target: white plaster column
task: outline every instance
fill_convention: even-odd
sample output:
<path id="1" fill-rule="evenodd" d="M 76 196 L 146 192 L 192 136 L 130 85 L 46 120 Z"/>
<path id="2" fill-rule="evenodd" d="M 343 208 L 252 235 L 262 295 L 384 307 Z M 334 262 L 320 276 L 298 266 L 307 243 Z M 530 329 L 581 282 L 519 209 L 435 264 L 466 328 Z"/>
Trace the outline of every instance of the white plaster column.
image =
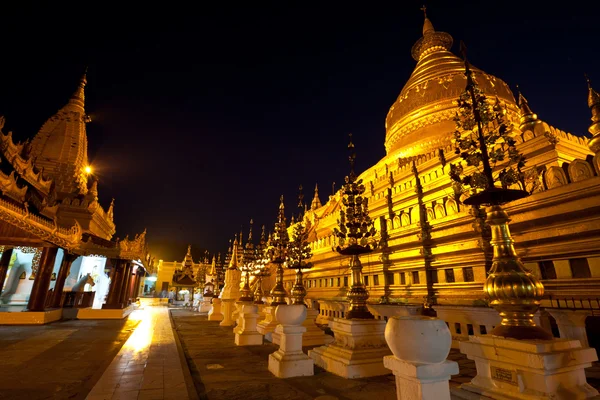
<path id="1" fill-rule="evenodd" d="M 570 310 L 546 309 L 546 311 L 552 315 L 556 321 L 560 334 L 560 338 L 565 339 L 579 340 L 582 347 L 589 347 L 585 322 L 587 317 L 591 316 L 591 312 L 586 310 Z"/>
<path id="2" fill-rule="evenodd" d="M 408 399 L 415 400 L 450 400 L 449 380 L 451 376 L 459 372 L 458 363 L 446 359 L 450 351 L 452 340 L 450 332 L 443 320 L 435 318 L 420 316 L 404 316 L 402 317 L 391 317 L 386 325 L 385 338 L 394 355 L 385 356 L 383 360 L 385 367 L 392 370 L 396 378 L 396 391 L 398 400 Z"/>
<path id="3" fill-rule="evenodd" d="M 240 317 L 238 325 L 234 330 L 235 336 L 235 344 L 239 346 L 259 345 L 263 345 L 263 336 L 257 331 L 256 326 L 257 328 L 258 309 L 256 305 L 244 304 L 241 307 Z"/>
<path id="4" fill-rule="evenodd" d="M 235 306 L 235 299 L 222 299 L 221 307 L 221 311 L 223 315 L 223 319 L 221 321 L 219 325 L 222 326 L 234 326 L 235 322 L 232 317 Z"/>
<path id="5" fill-rule="evenodd" d="M 297 305 L 279 305 L 276 310 L 276 319 L 282 323 L 276 327 L 276 331 L 281 335 L 279 350 L 269 355 L 268 370 L 279 378 L 286 378 L 298 376 L 310 376 L 314 375 L 314 364 L 312 359 L 302 352 L 302 334 L 307 330 L 301 325 L 306 317 L 306 307 L 301 304 Z"/>
<path id="6" fill-rule="evenodd" d="M 208 313 L 208 320 L 211 321 L 222 321 L 224 317 L 221 311 L 221 307 L 222 301 L 217 297 L 212 298 L 212 303 L 210 311 Z"/>

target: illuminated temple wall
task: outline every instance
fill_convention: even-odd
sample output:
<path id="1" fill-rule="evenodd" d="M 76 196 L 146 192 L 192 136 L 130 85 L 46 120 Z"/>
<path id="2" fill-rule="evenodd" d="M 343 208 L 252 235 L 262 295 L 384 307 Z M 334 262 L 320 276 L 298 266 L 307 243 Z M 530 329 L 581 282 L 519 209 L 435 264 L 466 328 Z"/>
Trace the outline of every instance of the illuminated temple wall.
<path id="1" fill-rule="evenodd" d="M 457 160 L 452 148 L 445 148 L 445 167 L 436 152 L 418 157 L 415 162 L 423 190 L 422 197 L 416 193 L 416 178 L 409 163 L 401 167 L 396 159 L 386 157 L 361 175 L 367 190 L 370 213 L 379 232 L 385 228 L 389 236 L 387 256 L 390 260 L 384 263 L 381 250 L 362 256 L 363 270 L 371 302 L 377 303 L 388 283 L 391 300 L 398 303 L 420 305 L 427 294 L 427 283 L 431 285 L 438 304 L 437 309 L 441 318 L 448 311 L 460 326 L 452 332 L 463 336 L 467 334 L 467 324 L 488 326 L 488 331 L 496 323 L 481 321 L 497 318 L 497 313 L 485 314 L 479 307 L 486 305 L 483 287 L 486 276 L 486 260 L 481 246 L 484 241 L 471 208 L 454 202 L 448 164 Z M 518 254 L 527 267 L 543 281 L 548 296 L 559 297 L 587 296 L 598 299 L 600 294 L 600 183 L 598 158 L 592 158 L 585 139 L 579 138 L 542 123 L 534 130 L 518 134 L 519 149 L 528 157 L 528 167 L 543 166 L 543 188 L 527 198 L 508 204 L 506 208 L 512 220 L 511 227 Z M 349 282 L 348 258 L 331 251 L 334 239 L 332 234 L 339 214 L 339 192 L 320 208 L 307 213 L 311 234 L 314 268 L 303 273 L 309 297 L 316 300 L 337 299 L 343 301 L 345 296 L 344 281 Z M 423 246 L 418 205 L 421 201 L 426 211 L 426 218 L 431 227 L 431 246 Z M 292 271 L 286 271 L 286 289 L 290 290 L 294 278 Z M 425 254 L 431 251 L 430 277 L 427 276 Z M 545 132 L 550 132 L 558 138 L 558 144 L 552 144 Z M 326 310 L 326 317 L 342 316 Z M 547 299 L 542 305 L 552 306 Z"/>

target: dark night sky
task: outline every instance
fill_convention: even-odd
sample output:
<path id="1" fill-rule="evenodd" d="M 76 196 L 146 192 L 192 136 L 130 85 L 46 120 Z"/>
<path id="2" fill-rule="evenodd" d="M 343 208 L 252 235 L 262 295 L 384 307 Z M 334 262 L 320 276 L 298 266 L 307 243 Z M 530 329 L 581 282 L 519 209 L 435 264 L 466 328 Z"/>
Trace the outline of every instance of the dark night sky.
<path id="1" fill-rule="evenodd" d="M 346 135 L 353 132 L 358 153 L 358 171 L 366 169 L 384 156 L 385 116 L 415 66 L 409 51 L 421 34 L 423 20 L 419 1 L 397 1 L 385 3 L 315 2 L 236 5 L 224 1 L 221 9 L 194 1 L 194 9 L 163 1 L 158 9 L 141 2 L 137 8 L 126 9 L 99 2 L 84 6 L 31 6 L 18 10 L 3 10 L 1 22 L 0 113 L 8 117 L 5 131 L 12 130 L 17 139 L 32 138 L 44 121 L 68 101 L 85 66 L 89 65 L 86 109 L 93 119 L 88 126 L 89 156 L 100 179 L 100 202 L 107 207 L 112 196 L 116 198 L 117 236 L 133 235 L 147 227 L 152 253 L 165 260 L 182 259 L 189 242 L 198 256 L 202 249 L 225 251 L 228 239 L 243 226 L 245 236 L 251 216 L 255 221 L 255 236 L 263 223 L 272 228 L 281 194 L 285 194 L 287 210 L 294 209 L 297 186 L 302 183 L 309 202 L 315 182 L 320 185 L 322 202 L 331 192 L 332 181 L 341 182 L 347 170 Z M 536 113 L 555 126 L 579 135 L 586 134 L 590 115 L 586 102 L 587 91 L 583 75 L 586 71 L 600 89 L 599 2 L 552 9 L 549 2 L 468 2 L 428 1 L 428 14 L 436 29 L 452 34 L 456 53 L 460 39 L 466 42 L 472 64 L 506 81 L 513 89 L 518 83 Z"/>

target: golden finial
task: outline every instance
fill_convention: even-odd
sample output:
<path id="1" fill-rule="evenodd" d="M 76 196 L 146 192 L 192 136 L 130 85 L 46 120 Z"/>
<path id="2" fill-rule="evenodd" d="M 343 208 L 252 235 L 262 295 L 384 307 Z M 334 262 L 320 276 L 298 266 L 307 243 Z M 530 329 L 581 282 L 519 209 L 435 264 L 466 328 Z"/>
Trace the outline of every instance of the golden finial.
<path id="1" fill-rule="evenodd" d="M 523 95 L 520 90 L 519 85 L 516 86 L 518 93 L 518 103 L 520 110 L 520 123 L 519 127 L 522 132 L 532 129 L 533 125 L 539 123 L 538 116 L 531 109 L 526 98 Z"/>
<path id="2" fill-rule="evenodd" d="M 315 184 L 314 196 L 312 201 L 311 204 L 311 209 L 314 210 L 321 207 L 322 205 L 319 197 L 318 188 L 318 184 Z"/>
<path id="3" fill-rule="evenodd" d="M 585 76 L 588 86 L 588 105 L 591 111 L 592 115 L 591 119 L 592 123 L 587 130 L 594 136 L 588 141 L 588 146 L 592 152 L 596 154 L 600 152 L 600 96 L 592 87 L 589 77 L 586 74 Z"/>
<path id="4" fill-rule="evenodd" d="M 79 112 L 83 114 L 85 113 L 84 109 L 85 103 L 85 87 L 87 83 L 87 77 L 86 79 L 87 71 L 87 67 L 79 82 L 78 86 L 76 90 L 69 100 L 69 101 L 66 107 L 70 107 L 74 111 Z"/>
<path id="5" fill-rule="evenodd" d="M 426 6 L 424 4 L 421 8 L 424 14 L 424 23 L 422 32 L 424 37 L 427 33 L 431 33 L 435 32 L 435 30 L 431 22 L 427 16 L 426 10 Z"/>
<path id="6" fill-rule="evenodd" d="M 356 157 L 355 147 L 352 141 L 352 133 L 349 133 L 349 141 L 348 148 L 350 153 L 349 157 L 350 167 L 350 173 L 348 177 L 347 177 L 350 182 L 354 182 L 356 180 L 356 176 L 354 170 L 355 163 Z"/>
<path id="7" fill-rule="evenodd" d="M 248 239 L 247 245 L 251 244 L 252 238 L 253 221 L 253 219 L 250 220 L 250 225 Z"/>

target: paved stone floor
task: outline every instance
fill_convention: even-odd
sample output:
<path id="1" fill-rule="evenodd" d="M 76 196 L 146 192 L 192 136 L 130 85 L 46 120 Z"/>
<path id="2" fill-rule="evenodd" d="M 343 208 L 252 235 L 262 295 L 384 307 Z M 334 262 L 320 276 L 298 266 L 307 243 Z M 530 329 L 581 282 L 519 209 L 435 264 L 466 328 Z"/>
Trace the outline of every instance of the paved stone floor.
<path id="1" fill-rule="evenodd" d="M 41 326 L 0 326 L 0 399 L 36 400 L 41 399 L 83 399 L 91 389 L 93 385 L 130 335 L 138 322 L 133 320 L 68 320 Z"/>
<path id="2" fill-rule="evenodd" d="M 221 327 L 215 322 L 208 322 L 206 315 L 177 309 L 171 309 L 171 314 L 183 347 L 198 394 L 201 399 L 216 400 L 317 400 L 396 400 L 395 382 L 392 375 L 363 379 L 347 380 L 329 373 L 315 366 L 315 376 L 283 379 L 275 378 L 268 370 L 268 355 L 279 347 L 268 342 L 260 346 L 237 347 L 234 343 L 234 336 L 231 327 Z M 456 387 L 463 383 L 468 382 L 477 374 L 474 362 L 465 358 L 458 350 L 452 350 L 448 358 L 459 363 L 460 374 L 452 377 L 450 383 L 451 387 Z M 588 382 L 596 388 L 600 387 L 600 367 L 596 366 L 588 370 Z M 304 348 L 305 353 L 309 348 Z"/>
<path id="3" fill-rule="evenodd" d="M 168 399 L 187 399 L 195 398 L 195 393 L 190 379 L 191 393 L 189 393 L 186 383 L 182 366 L 186 366 L 184 361 L 182 365 L 183 353 L 181 359 L 169 316 L 169 309 L 165 306 L 146 306 L 131 313 L 129 319 L 140 319 L 140 323 L 108 367 L 87 397 L 88 400 L 133 399 L 131 400 Z"/>

